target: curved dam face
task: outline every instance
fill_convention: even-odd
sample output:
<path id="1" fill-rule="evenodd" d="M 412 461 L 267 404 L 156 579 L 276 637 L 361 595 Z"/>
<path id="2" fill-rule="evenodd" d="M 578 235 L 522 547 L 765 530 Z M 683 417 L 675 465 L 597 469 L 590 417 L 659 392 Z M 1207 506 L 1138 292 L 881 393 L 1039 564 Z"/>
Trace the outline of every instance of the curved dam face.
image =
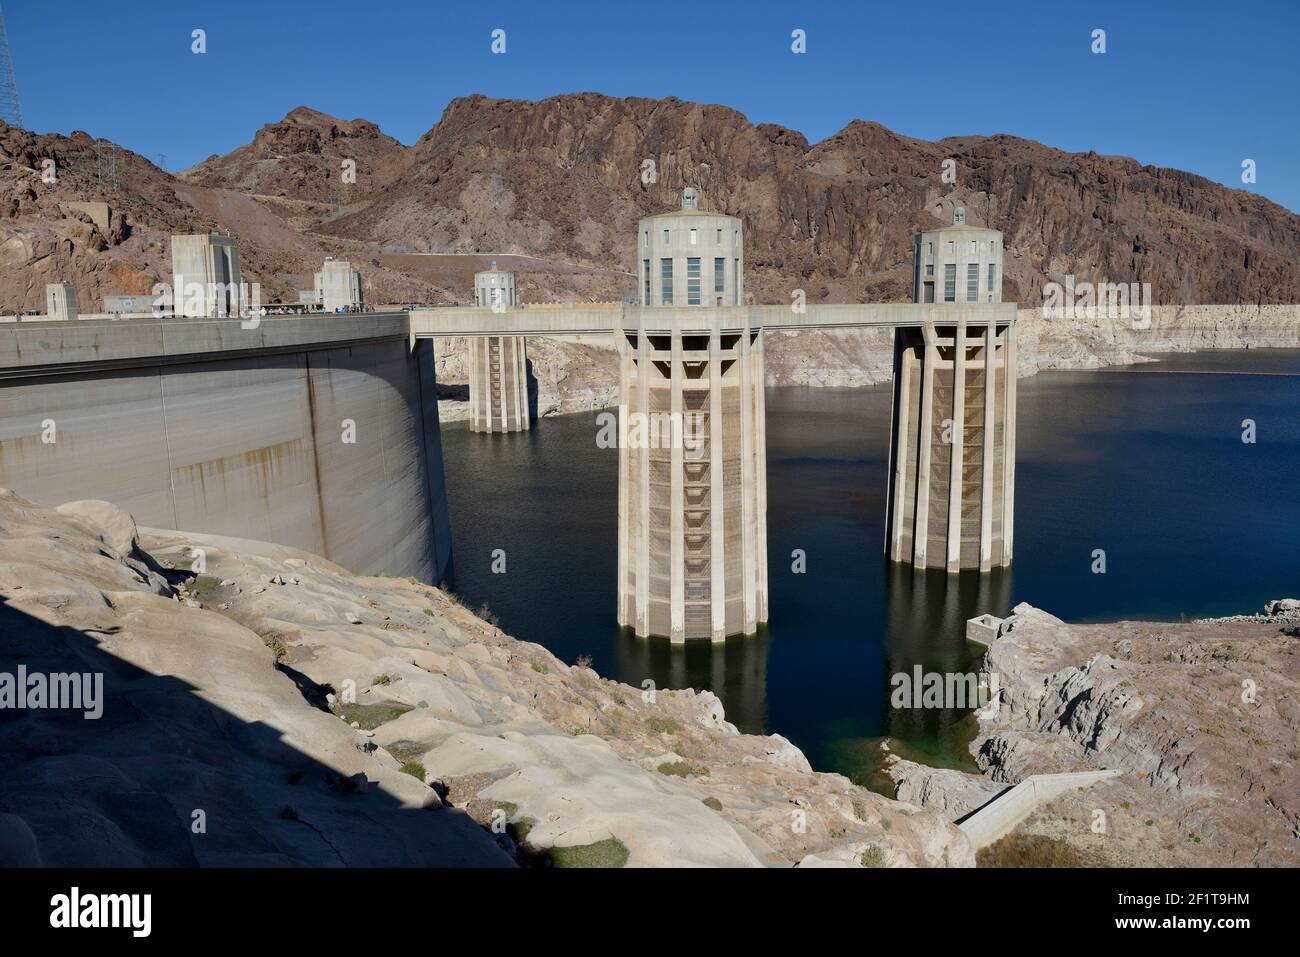
<path id="1" fill-rule="evenodd" d="M 243 329 L 237 320 L 144 320 L 20 323 L 4 327 L 0 348 L 0 484 L 36 502 L 51 504 L 86 498 L 107 499 L 129 510 L 144 525 L 269 541 L 313 551 L 356 573 L 413 577 L 436 585 L 450 573 L 450 543 L 431 342 L 410 346 L 404 314 L 263 319 L 257 329 Z"/>

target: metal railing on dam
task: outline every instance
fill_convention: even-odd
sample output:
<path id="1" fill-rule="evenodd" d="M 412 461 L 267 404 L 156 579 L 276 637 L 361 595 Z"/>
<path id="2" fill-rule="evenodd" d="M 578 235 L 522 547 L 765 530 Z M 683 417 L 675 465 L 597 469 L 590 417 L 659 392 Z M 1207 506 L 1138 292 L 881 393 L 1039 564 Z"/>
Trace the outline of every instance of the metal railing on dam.
<path id="1" fill-rule="evenodd" d="M 14 323 L 0 326 L 0 484 L 45 505 L 86 498 L 108 499 L 131 511 L 140 524 L 277 542 L 315 552 L 358 573 L 409 576 L 437 584 L 449 573 L 450 542 L 431 342 L 411 347 L 406 313 L 261 318 L 257 320 L 173 318 Z"/>

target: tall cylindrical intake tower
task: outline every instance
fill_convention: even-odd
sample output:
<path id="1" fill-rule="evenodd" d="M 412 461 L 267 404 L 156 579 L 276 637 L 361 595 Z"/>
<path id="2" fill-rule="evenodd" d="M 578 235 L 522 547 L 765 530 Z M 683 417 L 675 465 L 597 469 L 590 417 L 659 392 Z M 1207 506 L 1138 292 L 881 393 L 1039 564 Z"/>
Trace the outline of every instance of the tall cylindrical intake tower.
<path id="1" fill-rule="evenodd" d="M 675 307 L 639 310 L 618 339 L 620 380 L 618 621 L 642 636 L 664 636 L 675 642 L 753 633 L 767 618 L 766 501 L 763 333 L 740 312 L 729 311 L 725 320 L 717 306 L 740 303 L 743 293 L 743 228 L 739 218 L 700 212 L 695 189 L 685 190 L 681 210 L 642 219 L 637 227 L 642 305 Z"/>
<path id="2" fill-rule="evenodd" d="M 953 322 L 936 321 L 919 328 L 899 328 L 895 330 L 894 393 L 885 553 L 894 561 L 955 572 L 1011 564 L 1013 543 L 1016 380 L 1015 322 L 970 322 L 960 303 L 1001 303 L 1003 243 L 999 231 L 964 224 L 964 212 L 958 207 L 952 226 L 920 233 L 915 241 L 914 298 L 919 303 L 953 303 Z"/>
<path id="3" fill-rule="evenodd" d="M 525 336 L 480 336 L 471 338 L 469 346 L 471 427 L 474 432 L 508 432 L 528 430 L 531 426 L 527 384 L 527 362 Z M 475 306 L 497 310 L 514 308 L 518 305 L 514 273 L 497 269 L 493 260 L 491 269 L 475 273 Z"/>

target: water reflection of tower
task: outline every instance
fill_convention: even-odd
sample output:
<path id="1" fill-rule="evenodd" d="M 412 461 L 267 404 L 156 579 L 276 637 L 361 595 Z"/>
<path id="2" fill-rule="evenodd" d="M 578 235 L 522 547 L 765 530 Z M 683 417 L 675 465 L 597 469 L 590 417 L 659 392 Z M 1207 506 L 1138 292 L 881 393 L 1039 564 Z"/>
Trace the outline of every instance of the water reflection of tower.
<path id="1" fill-rule="evenodd" d="M 750 732 L 766 728 L 767 706 L 766 664 L 769 648 L 769 636 L 766 627 L 760 627 L 755 635 L 731 637 L 721 642 L 688 642 L 683 645 L 636 637 L 631 629 L 623 629 L 617 647 L 618 673 L 637 686 L 647 677 L 660 689 L 705 689 L 713 691 L 723 702 L 727 720 Z"/>
<path id="2" fill-rule="evenodd" d="M 919 664 L 923 672 L 956 673 L 976 671 L 982 652 L 965 640 L 965 621 L 987 611 L 1002 617 L 1009 611 L 1012 574 L 1008 567 L 984 573 L 968 572 L 954 576 L 938 570 L 921 571 L 889 562 L 886 568 L 884 616 L 886 668 L 884 700 L 887 713 L 884 724 L 888 736 L 917 741 L 949 737 L 970 709 L 897 709 L 890 706 L 890 678 L 896 674 L 912 675 Z"/>

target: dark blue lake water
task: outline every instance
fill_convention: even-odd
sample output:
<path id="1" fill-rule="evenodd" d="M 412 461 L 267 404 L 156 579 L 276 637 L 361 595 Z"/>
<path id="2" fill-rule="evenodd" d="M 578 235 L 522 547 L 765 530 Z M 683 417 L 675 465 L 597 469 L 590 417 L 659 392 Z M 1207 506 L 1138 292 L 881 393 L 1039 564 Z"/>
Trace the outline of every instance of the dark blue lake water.
<path id="1" fill-rule="evenodd" d="M 840 771 L 869 784 L 884 736 L 895 750 L 930 763 L 961 767 L 972 723 L 966 711 L 889 709 L 889 676 L 921 663 L 927 671 L 968 671 L 980 651 L 964 641 L 965 619 L 1027 601 L 1068 620 L 1173 619 L 1255 611 L 1271 598 L 1300 595 L 1300 350 L 1173 355 L 1155 364 L 1099 372 L 1047 373 L 1020 382 L 1014 566 L 1004 572 L 950 576 L 892 566 L 881 557 L 890 397 L 888 386 L 860 389 L 770 389 L 767 394 L 769 576 L 771 621 L 757 636 L 674 648 L 665 640 L 639 639 L 615 626 L 617 451 L 596 448 L 594 413 L 542 420 L 528 433 L 485 436 L 458 424 L 444 428 L 444 455 L 454 538 L 455 588 L 472 607 L 487 602 L 509 634 L 545 645 L 567 662 L 589 654 L 597 671 L 630 684 L 713 689 L 742 730 L 782 733 L 802 748 L 817 769 Z M 491 574 L 491 552 L 506 550 L 506 574 Z M 807 573 L 791 573 L 791 551 L 807 554 Z M 1105 550 L 1106 574 L 1093 574 L 1093 550 Z M 1246 419 L 1254 421 L 1256 442 L 1241 441 Z"/>

